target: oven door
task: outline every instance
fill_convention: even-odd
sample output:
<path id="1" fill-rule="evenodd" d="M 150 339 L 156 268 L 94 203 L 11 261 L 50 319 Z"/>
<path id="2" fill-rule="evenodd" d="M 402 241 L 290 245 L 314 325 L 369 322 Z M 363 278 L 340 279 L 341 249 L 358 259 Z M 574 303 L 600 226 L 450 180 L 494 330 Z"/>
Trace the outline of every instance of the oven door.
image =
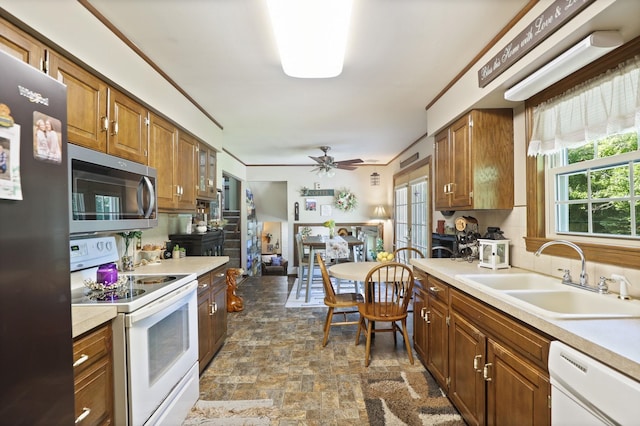
<path id="1" fill-rule="evenodd" d="M 192 367 L 197 363 L 198 353 L 196 280 L 126 316 L 125 321 L 127 340 L 127 370 L 129 390 L 129 425 L 143 425 Z"/>

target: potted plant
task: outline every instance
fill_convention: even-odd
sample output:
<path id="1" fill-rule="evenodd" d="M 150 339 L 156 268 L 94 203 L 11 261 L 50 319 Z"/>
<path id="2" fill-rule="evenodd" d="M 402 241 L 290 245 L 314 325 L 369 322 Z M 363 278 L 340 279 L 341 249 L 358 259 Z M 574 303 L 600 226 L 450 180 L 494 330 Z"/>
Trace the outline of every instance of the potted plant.
<path id="1" fill-rule="evenodd" d="M 136 230 L 138 231 L 128 231 L 120 232 L 118 235 L 124 239 L 125 244 L 125 248 L 124 253 L 121 259 L 122 261 L 122 271 L 133 271 L 134 269 L 133 255 L 130 254 L 129 251 L 130 244 L 132 239 L 136 238 L 141 240 L 142 236 L 142 231 Z"/>

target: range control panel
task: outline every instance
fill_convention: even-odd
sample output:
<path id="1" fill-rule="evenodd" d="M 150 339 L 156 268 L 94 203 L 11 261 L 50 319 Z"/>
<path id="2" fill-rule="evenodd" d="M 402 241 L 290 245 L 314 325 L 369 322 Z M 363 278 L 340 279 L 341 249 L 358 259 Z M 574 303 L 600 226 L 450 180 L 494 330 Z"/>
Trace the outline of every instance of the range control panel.
<path id="1" fill-rule="evenodd" d="M 71 272 L 93 267 L 112 262 L 118 261 L 118 254 L 115 237 L 111 236 L 105 237 L 98 237 L 79 239 L 70 239 L 70 268 Z"/>

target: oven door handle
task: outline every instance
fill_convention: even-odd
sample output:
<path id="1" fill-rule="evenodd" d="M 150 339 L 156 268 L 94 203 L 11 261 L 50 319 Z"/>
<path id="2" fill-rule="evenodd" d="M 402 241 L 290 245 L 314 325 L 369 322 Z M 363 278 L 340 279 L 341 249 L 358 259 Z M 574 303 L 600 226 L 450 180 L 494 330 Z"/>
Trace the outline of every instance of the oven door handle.
<path id="1" fill-rule="evenodd" d="M 167 308 L 189 296 L 189 293 L 195 292 L 198 285 L 197 279 L 155 301 L 132 313 L 126 316 L 125 327 L 132 327 L 135 323 L 143 320 Z"/>

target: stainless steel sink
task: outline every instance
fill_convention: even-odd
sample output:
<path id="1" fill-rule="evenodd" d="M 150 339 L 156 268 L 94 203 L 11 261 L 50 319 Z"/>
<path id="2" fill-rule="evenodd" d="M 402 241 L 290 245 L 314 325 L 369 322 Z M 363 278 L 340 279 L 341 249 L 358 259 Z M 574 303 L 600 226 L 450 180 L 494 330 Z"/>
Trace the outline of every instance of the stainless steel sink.
<path id="1" fill-rule="evenodd" d="M 487 292 L 503 300 L 544 316 L 556 319 L 636 318 L 640 318 L 640 301 L 623 301 L 612 295 L 604 295 L 590 292 L 582 289 L 570 287 L 561 283 L 561 279 L 527 271 L 526 273 L 460 274 L 454 278 L 470 286 Z"/>

